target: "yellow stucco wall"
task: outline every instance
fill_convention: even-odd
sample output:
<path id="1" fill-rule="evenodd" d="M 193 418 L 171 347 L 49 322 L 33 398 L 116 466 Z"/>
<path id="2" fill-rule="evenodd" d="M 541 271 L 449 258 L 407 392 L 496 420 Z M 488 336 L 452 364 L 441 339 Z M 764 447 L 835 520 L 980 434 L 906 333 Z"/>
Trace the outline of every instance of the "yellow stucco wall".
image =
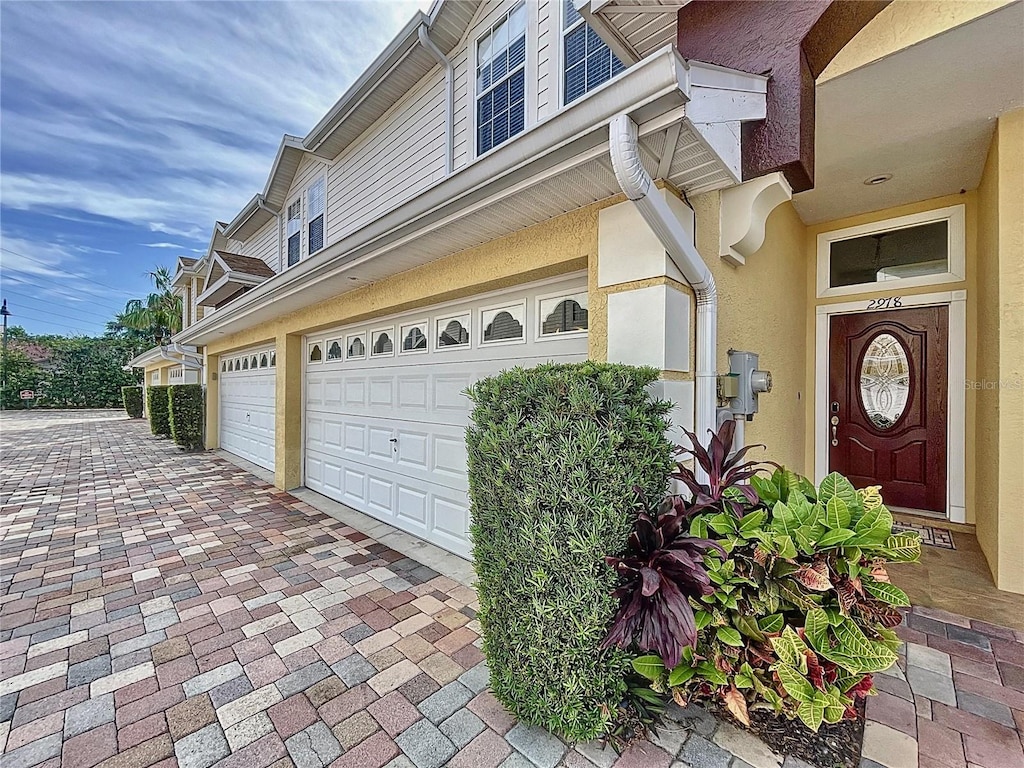
<path id="1" fill-rule="evenodd" d="M 817 80 L 819 84 L 959 26 L 1019 0 L 896 0 L 875 16 L 833 59 Z"/>
<path id="2" fill-rule="evenodd" d="M 977 535 L 999 588 L 1024 594 L 1024 515 L 1019 504 L 1024 492 L 1024 308 L 1024 152 L 1024 109 L 1001 116 L 990 146 L 979 190 L 977 296 L 979 330 L 976 379 L 982 387 L 968 390 L 968 404 L 975 404 L 977 423 Z"/>
<path id="3" fill-rule="evenodd" d="M 718 337 L 718 370 L 728 371 L 728 352 L 730 348 L 758 353 L 760 369 L 772 371 L 773 391 L 759 397 L 759 412 L 745 426 L 746 444 L 765 444 L 766 451 L 752 453 L 752 458 L 771 459 L 805 475 L 813 468 L 805 462 L 804 405 L 808 397 L 803 374 L 809 361 L 804 343 L 807 299 L 804 245 L 806 228 L 791 203 L 786 202 L 776 208 L 767 219 L 765 242 L 741 267 L 733 267 L 719 257 L 719 193 L 709 193 L 692 199 L 696 217 L 698 249 L 711 269 L 717 283 L 719 300 Z"/>
<path id="4" fill-rule="evenodd" d="M 153 384 L 151 378 L 153 371 L 160 371 L 160 378 L 159 385 L 169 385 L 169 370 L 180 364 L 174 362 L 162 360 L 144 367 L 145 372 L 144 383 L 147 387 Z"/>

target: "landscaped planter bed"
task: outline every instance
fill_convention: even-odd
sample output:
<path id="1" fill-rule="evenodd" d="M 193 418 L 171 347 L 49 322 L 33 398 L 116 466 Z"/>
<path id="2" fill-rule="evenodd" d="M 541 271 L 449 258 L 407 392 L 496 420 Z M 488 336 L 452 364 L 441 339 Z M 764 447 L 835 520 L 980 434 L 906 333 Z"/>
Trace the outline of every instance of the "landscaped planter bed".
<path id="1" fill-rule="evenodd" d="M 843 476 L 831 473 L 817 486 L 782 467 L 745 460 L 749 447 L 733 451 L 734 423 L 728 420 L 704 447 L 693 433 L 675 472 L 652 478 L 664 463 L 664 441 L 653 428 L 668 408 L 645 393 L 654 371 L 588 363 L 577 366 L 544 366 L 480 381 L 470 392 L 477 405 L 468 437 L 474 539 L 484 640 L 495 696 L 518 717 L 572 740 L 602 738 L 621 750 L 656 728 L 667 703 L 700 703 L 776 750 L 824 768 L 859 765 L 864 726 L 864 699 L 874 691 L 873 675 L 896 663 L 900 641 L 894 630 L 908 597 L 888 580 L 885 564 L 918 560 L 921 540 L 915 533 L 897 533 L 877 488 L 857 489 Z M 670 478 L 685 486 L 687 493 L 661 498 Z M 612 605 L 600 595 L 602 583 L 614 599 Z"/>

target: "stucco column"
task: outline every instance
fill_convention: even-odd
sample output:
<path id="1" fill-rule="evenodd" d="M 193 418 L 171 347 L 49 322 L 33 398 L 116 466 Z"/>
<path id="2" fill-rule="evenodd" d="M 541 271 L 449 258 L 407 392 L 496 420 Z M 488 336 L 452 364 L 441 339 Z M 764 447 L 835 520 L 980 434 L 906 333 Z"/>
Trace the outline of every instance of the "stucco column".
<path id="1" fill-rule="evenodd" d="M 669 439 L 676 443 L 685 442 L 681 427 L 692 430 L 694 422 L 694 380 L 691 360 L 693 301 L 692 291 L 656 236 L 650 229 L 632 202 L 626 201 L 600 210 L 596 292 L 606 307 L 607 361 L 658 368 L 663 373 L 652 394 L 673 402 Z M 669 190 L 661 189 L 662 194 L 685 227 L 693 232 L 693 212 Z"/>
<path id="2" fill-rule="evenodd" d="M 220 360 L 219 356 L 204 353 L 204 368 L 206 381 L 205 398 L 205 445 L 208 450 L 219 448 L 219 378 Z"/>
<path id="3" fill-rule="evenodd" d="M 276 339 L 277 368 L 276 373 L 275 456 L 275 485 L 285 491 L 302 485 L 302 380 L 303 344 L 301 335 L 279 334 Z"/>

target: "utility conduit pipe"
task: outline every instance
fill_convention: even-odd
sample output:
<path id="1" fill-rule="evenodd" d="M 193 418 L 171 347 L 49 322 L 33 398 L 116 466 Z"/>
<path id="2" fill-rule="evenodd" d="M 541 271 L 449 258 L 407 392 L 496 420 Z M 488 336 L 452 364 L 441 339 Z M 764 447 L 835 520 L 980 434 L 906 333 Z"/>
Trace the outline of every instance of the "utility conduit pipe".
<path id="1" fill-rule="evenodd" d="M 696 396 L 695 432 L 702 441 L 708 439 L 708 431 L 716 429 L 717 382 L 716 363 L 717 333 L 717 289 L 712 273 L 697 250 L 692 237 L 677 218 L 643 166 L 640 155 L 637 125 L 626 113 L 612 117 L 609 126 L 610 154 L 618 185 L 633 203 L 695 292 L 696 308 Z M 699 479 L 706 480 L 706 473 L 697 465 L 695 470 Z"/>
<path id="2" fill-rule="evenodd" d="M 454 154 L 453 139 L 454 107 L 454 77 L 453 64 L 441 51 L 430 37 L 427 24 L 423 23 L 418 28 L 418 37 L 421 44 L 438 62 L 444 68 L 446 92 L 445 149 L 445 169 L 446 177 L 451 175 L 453 171 L 453 158 Z"/>

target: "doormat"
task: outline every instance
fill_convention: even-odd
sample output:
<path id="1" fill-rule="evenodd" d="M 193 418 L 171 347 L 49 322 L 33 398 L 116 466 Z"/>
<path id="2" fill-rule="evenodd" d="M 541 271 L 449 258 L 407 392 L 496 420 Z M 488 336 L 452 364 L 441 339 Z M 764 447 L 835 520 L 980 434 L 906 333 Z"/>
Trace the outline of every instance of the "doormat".
<path id="1" fill-rule="evenodd" d="M 947 529 L 910 523 L 897 522 L 893 526 L 893 532 L 915 532 L 920 535 L 922 544 L 946 549 L 955 550 L 956 548 L 953 537 L 952 531 Z"/>

